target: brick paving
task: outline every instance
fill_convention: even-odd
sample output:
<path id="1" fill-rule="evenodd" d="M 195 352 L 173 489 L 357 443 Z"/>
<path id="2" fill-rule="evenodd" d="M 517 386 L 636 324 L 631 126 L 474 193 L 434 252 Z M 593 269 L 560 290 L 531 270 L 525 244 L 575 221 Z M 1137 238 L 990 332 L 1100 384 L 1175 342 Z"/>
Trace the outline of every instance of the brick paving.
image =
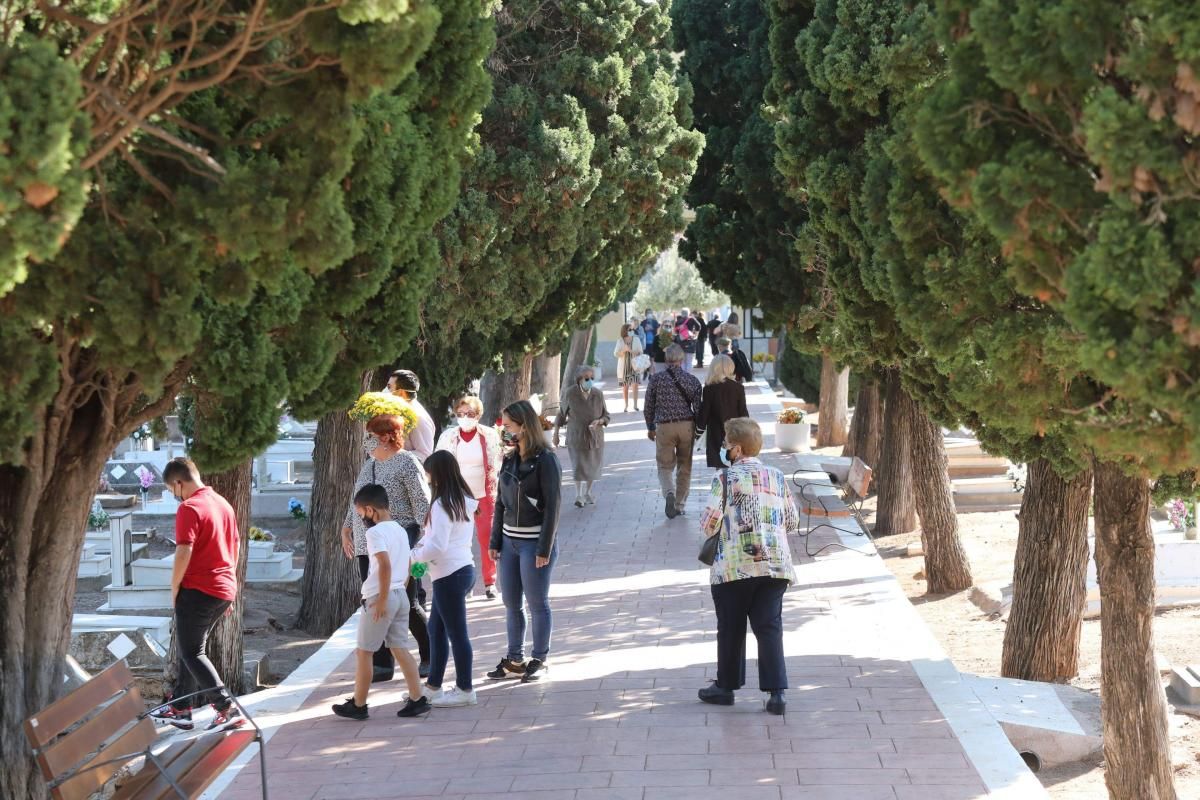
<path id="1" fill-rule="evenodd" d="M 490 798 L 512 792 L 527 800 L 738 800 L 965 800 L 988 796 L 983 782 L 908 660 L 897 658 L 871 605 L 881 596 L 875 587 L 837 578 L 837 557 L 806 558 L 799 540 L 792 542 L 802 584 L 785 595 L 785 642 L 791 687 L 786 717 L 766 715 L 753 661 L 747 667 L 748 684 L 732 707 L 707 706 L 697 701 L 695 691 L 715 676 L 715 622 L 705 568 L 696 562 L 697 520 L 712 474 L 698 453 L 687 517 L 666 520 L 654 473 L 653 446 L 646 438 L 640 414 L 616 414 L 608 433 L 606 477 L 595 485 L 598 505 L 580 510 L 571 505 L 574 489 L 566 489 L 552 604 L 555 624 L 548 681 L 530 685 L 489 682 L 482 676 L 505 651 L 502 604 L 476 597 L 469 604 L 479 706 L 436 710 L 424 720 L 398 720 L 402 682 L 372 688 L 370 721 L 354 722 L 333 717 L 328 706 L 349 694 L 353 671 L 347 658 L 267 744 L 271 796 L 288 800 L 333 800 L 337 798 Z M 258 765 L 252 762 L 220 796 L 225 800 L 258 798 Z M 766 422 L 771 416 L 763 398 L 751 398 L 751 412 Z M 621 407 L 619 393 L 607 391 L 610 409 Z"/>

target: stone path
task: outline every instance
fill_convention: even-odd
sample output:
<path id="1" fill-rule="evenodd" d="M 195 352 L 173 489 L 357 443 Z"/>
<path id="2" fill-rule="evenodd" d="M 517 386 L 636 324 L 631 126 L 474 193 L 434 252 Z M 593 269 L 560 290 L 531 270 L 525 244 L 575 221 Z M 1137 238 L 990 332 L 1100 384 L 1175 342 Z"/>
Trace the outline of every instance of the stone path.
<path id="1" fill-rule="evenodd" d="M 645 437 L 641 414 L 616 414 L 608 433 L 606 478 L 597 484 L 598 506 L 577 510 L 568 500 L 563 512 L 553 599 L 555 626 L 548 681 L 531 685 L 489 682 L 479 677 L 505 652 L 502 604 L 475 598 L 469 605 L 480 704 L 468 709 L 437 709 L 423 721 L 397 719 L 402 687 L 398 683 L 371 692 L 371 720 L 362 723 L 334 718 L 327 708 L 350 692 L 352 662 L 335 651 L 336 667 L 294 712 L 278 715 L 268 749 L 269 789 L 286 800 L 422 797 L 490 799 L 511 792 L 525 800 L 706 800 L 816 798 L 827 800 L 965 800 L 982 797 L 1036 798 L 1045 796 L 990 718 L 971 705 L 955 705 L 955 673 L 864 538 L 842 535 L 843 541 L 872 555 L 836 551 L 809 560 L 799 540 L 792 542 L 802 585 L 786 594 L 784 616 L 790 689 L 787 716 L 766 715 L 753 662 L 746 671 L 751 683 L 728 709 L 700 704 L 695 691 L 715 676 L 715 623 L 705 568 L 694 560 L 700 539 L 695 527 L 712 473 L 698 454 L 688 516 L 666 521 L 654 474 L 653 446 Z M 257 798 L 259 782 L 256 758 L 218 795 L 224 800 Z M 771 420 L 774 398 L 751 390 L 751 412 L 765 422 Z M 791 472 L 792 457 L 767 455 Z M 619 393 L 608 391 L 610 408 L 621 408 Z M 343 648 L 352 647 L 353 636 L 340 635 Z"/>

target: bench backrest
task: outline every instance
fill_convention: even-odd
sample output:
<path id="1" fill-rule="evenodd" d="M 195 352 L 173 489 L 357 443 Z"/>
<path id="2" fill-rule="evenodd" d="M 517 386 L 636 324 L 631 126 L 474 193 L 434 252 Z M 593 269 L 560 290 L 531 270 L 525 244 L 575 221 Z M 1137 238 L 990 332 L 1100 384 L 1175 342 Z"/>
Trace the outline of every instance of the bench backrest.
<path id="1" fill-rule="evenodd" d="M 873 470 L 856 456 L 852 461 L 845 486 L 856 498 L 865 498 L 868 493 Z"/>
<path id="2" fill-rule="evenodd" d="M 155 739 L 155 727 L 148 718 L 137 719 L 146 708 L 139 691 L 133 683 L 133 676 L 124 661 L 119 661 L 80 687 L 25 721 L 24 730 L 53 797 L 57 800 L 83 800 L 102 787 L 122 766 L 143 753 Z M 114 758 L 114 763 L 87 768 Z"/>

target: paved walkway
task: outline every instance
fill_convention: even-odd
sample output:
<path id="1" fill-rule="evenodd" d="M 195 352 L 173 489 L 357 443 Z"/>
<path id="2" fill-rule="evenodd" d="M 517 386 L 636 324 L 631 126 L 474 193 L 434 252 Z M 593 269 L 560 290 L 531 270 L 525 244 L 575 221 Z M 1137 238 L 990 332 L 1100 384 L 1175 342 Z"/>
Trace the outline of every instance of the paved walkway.
<path id="1" fill-rule="evenodd" d="M 825 800 L 965 800 L 982 797 L 1036 798 L 1045 796 L 990 718 L 957 694 L 957 676 L 865 539 L 844 534 L 841 539 L 868 554 L 835 552 L 808 559 L 798 539 L 793 544 L 802 585 L 786 594 L 784 615 L 790 690 L 786 717 L 766 715 L 753 662 L 747 668 L 752 687 L 739 692 L 733 708 L 699 704 L 695 691 L 715 676 L 715 623 L 705 568 L 696 562 L 698 516 L 712 473 L 698 456 L 687 516 L 666 521 L 654 474 L 653 445 L 646 439 L 640 414 L 616 414 L 608 433 L 606 478 L 597 484 L 598 506 L 577 510 L 570 492 L 563 511 L 553 601 L 555 624 L 549 680 L 538 684 L 491 683 L 479 677 L 504 654 L 503 605 L 477 597 L 469 604 L 480 704 L 466 709 L 437 709 L 423 721 L 398 720 L 401 684 L 372 691 L 370 721 L 360 723 L 334 718 L 327 707 L 350 692 L 353 620 L 319 656 L 332 668 L 316 678 L 302 671 L 291 683 L 306 699 L 292 711 L 278 693 L 259 704 L 274 729 L 267 751 L 271 796 L 294 800 L 419 797 L 490 799 L 511 792 L 526 800 L 668 800 L 821 798 Z M 224 786 L 222 800 L 258 798 L 257 760 Z M 773 398 L 751 389 L 751 412 L 765 423 L 773 418 Z M 610 408 L 621 408 L 620 394 L 608 391 Z M 790 471 L 794 460 L 768 454 Z"/>

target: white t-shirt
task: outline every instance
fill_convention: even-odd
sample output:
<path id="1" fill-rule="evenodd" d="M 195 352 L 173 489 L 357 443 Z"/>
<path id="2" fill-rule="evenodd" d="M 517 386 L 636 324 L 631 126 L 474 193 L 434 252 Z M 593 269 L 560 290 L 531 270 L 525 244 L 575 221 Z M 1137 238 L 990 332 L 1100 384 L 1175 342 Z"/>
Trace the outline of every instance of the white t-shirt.
<path id="1" fill-rule="evenodd" d="M 440 499 L 431 506 L 430 521 L 425 527 L 424 535 L 412 551 L 412 560 L 426 562 L 431 580 L 436 580 L 450 575 L 467 565 L 473 564 L 472 544 L 475 532 L 474 515 L 479 502 L 470 497 L 466 498 L 467 521 L 451 520 Z"/>
<path id="2" fill-rule="evenodd" d="M 405 433 L 405 449 L 414 452 L 422 463 L 432 454 L 435 444 L 434 440 L 436 429 L 433 419 L 415 397 L 411 397 L 407 402 L 411 405 L 418 417 L 418 421 L 414 430 Z"/>
<path id="3" fill-rule="evenodd" d="M 460 438 L 456 445 L 454 453 L 463 477 L 475 498 L 482 498 L 486 496 L 486 480 L 484 454 L 486 441 L 477 428 L 474 437 L 469 441 Z"/>
<path id="4" fill-rule="evenodd" d="M 378 553 L 387 552 L 391 568 L 391 590 L 403 589 L 409 572 L 410 552 L 407 533 L 401 525 L 393 520 L 386 520 L 366 529 L 367 551 L 370 559 L 368 575 L 362 586 L 362 598 L 367 599 L 380 594 Z"/>

